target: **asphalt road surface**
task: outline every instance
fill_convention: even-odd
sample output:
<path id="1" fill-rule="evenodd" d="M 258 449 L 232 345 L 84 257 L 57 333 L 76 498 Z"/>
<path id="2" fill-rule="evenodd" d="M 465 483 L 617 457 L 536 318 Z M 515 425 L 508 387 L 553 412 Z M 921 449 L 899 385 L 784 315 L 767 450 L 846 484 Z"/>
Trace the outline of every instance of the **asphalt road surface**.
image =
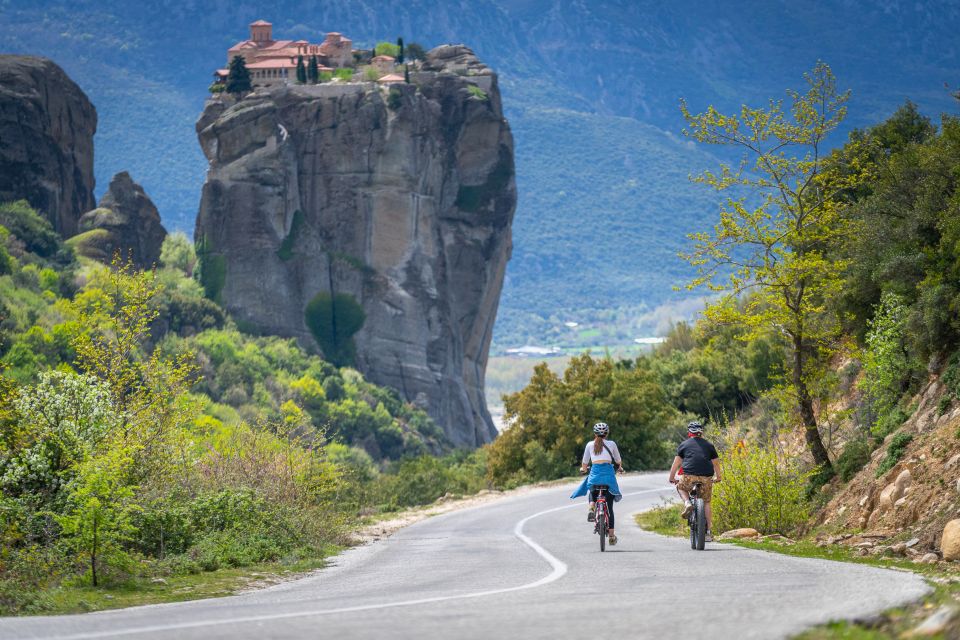
<path id="1" fill-rule="evenodd" d="M 929 590 L 923 580 L 913 574 L 820 560 L 795 558 L 711 543 L 704 552 L 691 551 L 688 540 L 663 537 L 641 531 L 629 516 L 674 495 L 663 473 L 627 476 L 620 482 L 625 498 L 616 505 L 620 543 L 603 554 L 586 518 L 586 500 L 569 501 L 572 486 L 545 488 L 419 522 L 380 542 L 350 550 L 337 558 L 332 566 L 310 577 L 241 596 L 71 616 L 0 619 L 0 638 L 67 640 L 114 638 L 201 640 L 252 638 L 422 639 L 657 638 L 787 638 L 811 626 L 837 619 L 864 616 L 917 599 Z"/>

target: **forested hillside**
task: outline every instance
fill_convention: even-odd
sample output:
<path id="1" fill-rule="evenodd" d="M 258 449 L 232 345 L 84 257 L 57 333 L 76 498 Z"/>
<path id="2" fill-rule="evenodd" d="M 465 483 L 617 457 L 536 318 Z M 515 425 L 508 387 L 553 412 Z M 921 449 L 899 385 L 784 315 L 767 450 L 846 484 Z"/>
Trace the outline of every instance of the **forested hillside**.
<path id="1" fill-rule="evenodd" d="M 711 161 L 675 136 L 682 123 L 676 104 L 682 96 L 701 109 L 710 103 L 728 107 L 781 96 L 783 78 L 796 77 L 819 57 L 829 60 L 843 82 L 854 90 L 851 115 L 841 132 L 885 119 L 907 95 L 929 114 L 952 108 L 946 84 L 955 87 L 960 61 L 952 36 L 960 21 L 960 10 L 952 2 L 863 5 L 836 2 L 801 5 L 745 0 L 732 6 L 643 2 L 576 3 L 561 0 L 371 3 L 364 0 L 306 3 L 158 2 L 142 5 L 126 3 L 3 0 L 0 30 L 7 50 L 45 55 L 57 60 L 94 100 L 100 113 L 97 162 L 100 190 L 117 170 L 128 169 L 155 199 L 168 228 L 192 231 L 205 166 L 192 130 L 214 68 L 223 64 L 225 49 L 246 35 L 248 22 L 261 17 L 273 20 L 277 35 L 315 40 L 331 29 L 350 35 L 360 45 L 403 37 L 428 46 L 450 41 L 466 43 L 501 74 L 506 112 L 516 133 L 519 206 L 514 229 L 516 252 L 508 271 L 496 341 L 501 346 L 547 341 L 557 344 L 610 344 L 656 328 L 652 320 L 632 327 L 622 321 L 680 296 L 670 288 L 689 271 L 671 257 L 686 235 L 710 218 L 710 202 L 685 177 Z M 565 320 L 594 323 L 603 330 L 591 337 L 561 330 Z"/>

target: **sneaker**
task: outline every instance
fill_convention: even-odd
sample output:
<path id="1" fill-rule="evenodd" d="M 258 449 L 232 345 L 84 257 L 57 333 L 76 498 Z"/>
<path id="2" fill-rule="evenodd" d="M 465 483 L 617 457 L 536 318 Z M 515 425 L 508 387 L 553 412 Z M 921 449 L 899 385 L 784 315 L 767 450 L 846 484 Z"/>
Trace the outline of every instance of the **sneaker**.
<path id="1" fill-rule="evenodd" d="M 711 531 L 707 530 L 705 537 L 705 542 L 713 542 L 714 540 Z"/>
<path id="2" fill-rule="evenodd" d="M 617 544 L 618 540 L 617 536 L 612 534 L 611 533 L 608 537 L 608 542 L 610 546 L 613 546 Z"/>
<path id="3" fill-rule="evenodd" d="M 588 511 L 587 521 L 590 522 L 595 522 L 596 520 L 595 510 L 596 509 L 592 508 Z"/>
<path id="4" fill-rule="evenodd" d="M 693 509 L 693 504 L 689 501 L 685 501 L 684 508 L 682 512 L 681 517 L 685 519 L 689 516 Z"/>

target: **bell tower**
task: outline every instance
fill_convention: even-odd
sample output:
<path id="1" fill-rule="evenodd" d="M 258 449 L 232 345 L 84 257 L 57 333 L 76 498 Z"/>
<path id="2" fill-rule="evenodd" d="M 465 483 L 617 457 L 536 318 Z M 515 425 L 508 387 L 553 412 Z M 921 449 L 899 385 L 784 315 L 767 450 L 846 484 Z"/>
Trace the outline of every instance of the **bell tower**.
<path id="1" fill-rule="evenodd" d="M 263 20 L 258 20 L 250 24 L 250 30 L 251 34 L 250 39 L 256 43 L 266 43 L 272 41 L 272 24 Z"/>

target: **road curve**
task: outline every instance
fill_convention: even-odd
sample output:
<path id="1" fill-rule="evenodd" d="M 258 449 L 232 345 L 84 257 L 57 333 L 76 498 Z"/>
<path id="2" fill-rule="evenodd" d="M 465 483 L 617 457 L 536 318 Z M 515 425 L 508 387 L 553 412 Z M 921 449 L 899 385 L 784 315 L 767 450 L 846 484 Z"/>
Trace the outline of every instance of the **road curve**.
<path id="1" fill-rule="evenodd" d="M 690 629 L 708 629 L 711 639 L 786 638 L 808 627 L 836 619 L 864 616 L 917 599 L 929 590 L 922 578 L 909 573 L 820 560 L 797 558 L 716 544 L 694 553 L 686 540 L 665 538 L 639 530 L 629 517 L 673 494 L 662 473 L 627 476 L 621 484 L 626 497 L 617 505 L 619 544 L 602 554 L 585 518 L 585 501 L 569 501 L 570 486 L 545 488 L 419 522 L 380 542 L 352 549 L 338 557 L 331 567 L 310 577 L 241 596 L 71 616 L 0 618 L 0 639 L 84 640 L 98 638 L 201 640 L 252 638 L 452 638 L 456 640 L 499 638 L 536 639 L 617 635 L 626 638 L 659 638 L 690 635 Z"/>

